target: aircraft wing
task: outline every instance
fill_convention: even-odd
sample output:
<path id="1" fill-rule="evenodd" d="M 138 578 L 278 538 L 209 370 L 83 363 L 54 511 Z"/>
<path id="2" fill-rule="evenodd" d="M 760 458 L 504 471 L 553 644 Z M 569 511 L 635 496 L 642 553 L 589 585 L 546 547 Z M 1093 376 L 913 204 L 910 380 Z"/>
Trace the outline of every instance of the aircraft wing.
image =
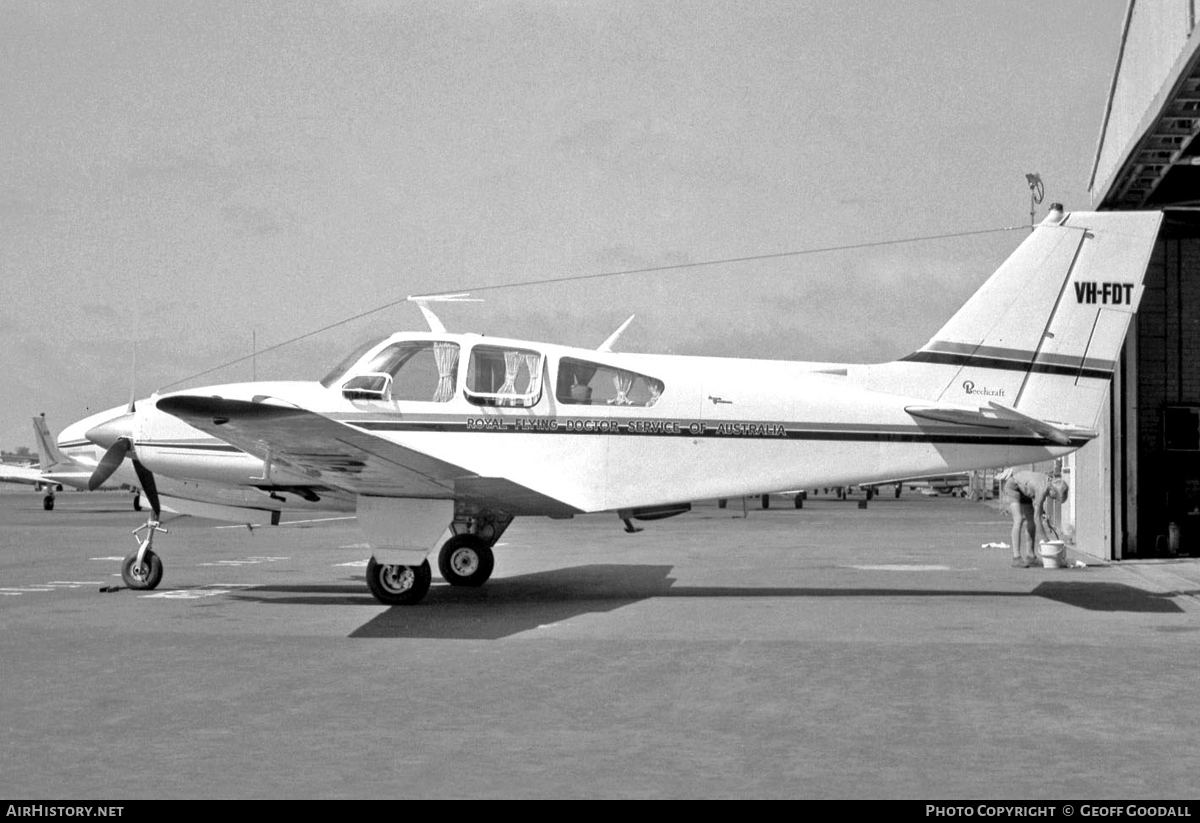
<path id="1" fill-rule="evenodd" d="M 1071 445 L 1074 439 L 1093 439 L 1098 432 L 1049 422 L 1020 412 L 1015 409 L 990 401 L 986 408 L 972 409 L 956 406 L 934 405 L 914 405 L 906 407 L 905 411 L 913 417 L 957 424 L 975 426 L 1035 435 L 1061 445 Z"/>
<path id="2" fill-rule="evenodd" d="M 304 475 L 319 483 L 360 495 L 468 500 L 515 514 L 566 516 L 581 511 L 561 501 L 501 477 L 482 477 L 470 470 L 314 412 L 296 407 L 203 396 L 175 395 L 158 400 L 158 408 L 273 465 Z"/>
<path id="3" fill-rule="evenodd" d="M 54 482 L 44 477 L 39 469 L 30 468 L 5 464 L 0 464 L 0 482 L 17 483 L 32 485 L 48 484 Z"/>

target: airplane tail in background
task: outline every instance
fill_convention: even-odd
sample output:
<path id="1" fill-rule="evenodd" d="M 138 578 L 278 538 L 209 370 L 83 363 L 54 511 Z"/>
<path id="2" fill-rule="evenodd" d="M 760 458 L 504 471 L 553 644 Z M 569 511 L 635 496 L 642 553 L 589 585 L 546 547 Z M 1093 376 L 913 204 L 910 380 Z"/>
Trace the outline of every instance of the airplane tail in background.
<path id="1" fill-rule="evenodd" d="M 52 471 L 57 467 L 74 464 L 59 451 L 55 439 L 51 436 L 44 416 L 35 416 L 33 420 L 34 433 L 37 441 L 40 460 L 40 469 L 44 472 Z"/>
<path id="2" fill-rule="evenodd" d="M 919 350 L 894 363 L 870 367 L 868 379 L 871 388 L 927 399 L 935 405 L 909 408 L 915 416 L 966 423 L 962 407 L 979 409 L 991 420 L 1022 426 L 1061 442 L 1061 429 L 1046 424 L 1047 420 L 1086 430 L 1096 427 L 1132 316 L 1140 303 L 1145 273 L 1162 218 L 1161 212 L 1063 212 L 1057 205 L 1036 229 L 932 339 Z"/>

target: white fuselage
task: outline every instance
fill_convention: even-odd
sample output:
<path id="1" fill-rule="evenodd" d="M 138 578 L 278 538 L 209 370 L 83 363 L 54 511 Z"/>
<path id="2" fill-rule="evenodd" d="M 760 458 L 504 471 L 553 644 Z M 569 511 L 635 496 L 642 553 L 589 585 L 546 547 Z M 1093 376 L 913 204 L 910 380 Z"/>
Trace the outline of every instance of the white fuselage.
<path id="1" fill-rule="evenodd" d="M 180 392 L 299 407 L 486 478 L 503 478 L 582 511 L 616 510 L 719 497 L 868 482 L 1043 460 L 1078 448 L 1084 440 L 1060 447 L 1031 435 L 915 418 L 904 410 L 923 399 L 865 389 L 871 367 L 773 361 L 612 353 L 470 335 L 395 334 L 338 377 L 321 383 L 298 382 L 233 384 Z M 260 483 L 267 466 L 265 449 L 253 455 L 222 450 L 220 442 L 155 409 L 139 416 L 137 450 L 146 467 L 169 476 L 234 484 Z M 371 358 L 390 344 L 415 345 L 431 341 L 460 347 L 452 389 L 436 400 L 359 396 L 343 388 L 370 370 Z M 538 357 L 535 377 L 525 377 L 522 405 L 489 399 L 469 388 L 476 370 L 470 359 L 475 346 L 531 353 Z M 643 377 L 659 392 L 634 398 L 637 386 L 606 401 L 570 395 L 565 372 L 583 361 L 597 373 Z M 306 482 L 304 472 L 286 464 L 270 462 L 270 476 L 281 485 Z M 389 496 L 444 497 L 415 482 L 410 488 L 389 487 Z M 381 494 L 347 473 L 340 488 L 351 494 Z M 193 458 L 202 447 L 213 452 L 205 462 Z"/>

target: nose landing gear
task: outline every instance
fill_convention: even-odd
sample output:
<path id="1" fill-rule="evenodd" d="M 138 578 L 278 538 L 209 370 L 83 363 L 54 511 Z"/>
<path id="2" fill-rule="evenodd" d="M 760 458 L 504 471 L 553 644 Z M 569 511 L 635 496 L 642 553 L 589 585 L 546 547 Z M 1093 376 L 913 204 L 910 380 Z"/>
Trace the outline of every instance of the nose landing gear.
<path id="1" fill-rule="evenodd" d="M 128 588 L 140 590 L 154 590 L 161 581 L 163 574 L 163 567 L 158 555 L 151 549 L 156 532 L 169 533 L 161 527 L 158 520 L 151 519 L 132 532 L 136 539 L 138 534 L 145 531 L 146 537 L 138 540 L 138 550 L 127 556 L 122 563 L 122 578 Z"/>

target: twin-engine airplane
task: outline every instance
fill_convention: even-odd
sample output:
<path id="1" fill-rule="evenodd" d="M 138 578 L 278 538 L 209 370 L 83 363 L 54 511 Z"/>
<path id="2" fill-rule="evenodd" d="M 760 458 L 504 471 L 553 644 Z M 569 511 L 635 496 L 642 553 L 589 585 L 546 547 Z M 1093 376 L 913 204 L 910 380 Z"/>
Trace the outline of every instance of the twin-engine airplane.
<path id="1" fill-rule="evenodd" d="M 1058 206 L 923 348 L 893 363 L 861 365 L 614 353 L 609 340 L 597 350 L 447 332 L 434 320 L 428 333 L 398 333 L 353 354 L 320 382 L 243 383 L 187 390 L 140 402 L 133 413 L 95 428 L 88 437 L 110 449 L 102 463 L 109 468 L 131 454 L 154 513 L 145 538 L 125 562 L 126 581 L 135 588 L 154 588 L 163 569 L 151 547 L 161 507 L 154 476 L 201 488 L 208 483 L 279 501 L 351 506 L 372 550 L 366 584 L 382 604 L 417 604 L 431 585 L 429 554 L 436 549 L 440 574 L 453 586 L 480 586 L 493 573 L 493 547 L 514 517 L 612 511 L 626 521 L 682 514 L 694 500 L 876 482 L 1047 460 L 1078 449 L 1093 438 L 1161 220 L 1161 213 L 1066 213 Z"/>

